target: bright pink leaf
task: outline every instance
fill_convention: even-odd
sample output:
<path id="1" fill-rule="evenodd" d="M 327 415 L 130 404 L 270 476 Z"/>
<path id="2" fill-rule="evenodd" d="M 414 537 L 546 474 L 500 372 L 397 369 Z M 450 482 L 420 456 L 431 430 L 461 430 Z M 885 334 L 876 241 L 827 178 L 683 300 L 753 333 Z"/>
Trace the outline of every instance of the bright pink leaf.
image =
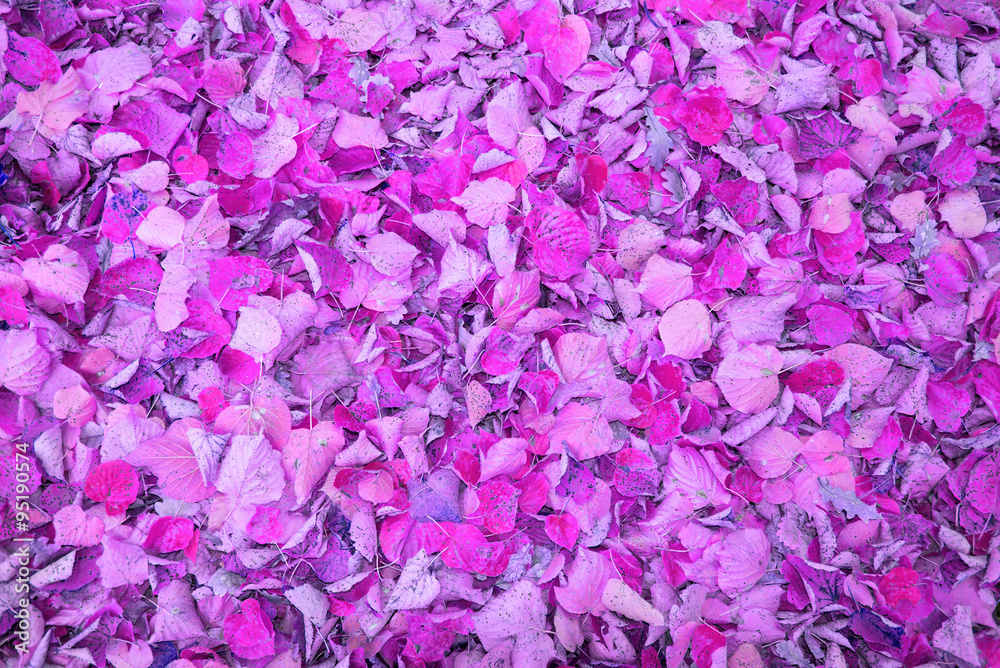
<path id="1" fill-rule="evenodd" d="M 100 465 L 88 474 L 86 481 L 85 490 L 87 497 L 94 501 L 103 502 L 109 515 L 117 515 L 125 512 L 130 505 L 135 501 L 139 493 L 139 478 L 134 468 L 123 460 L 114 460 Z"/>
<path id="2" fill-rule="evenodd" d="M 239 613 L 235 613 L 226 618 L 223 624 L 223 635 L 227 644 L 237 656 L 247 659 L 258 659 L 275 655 L 275 634 L 272 621 L 262 610 L 260 605 L 255 598 L 247 598 L 241 602 Z"/>

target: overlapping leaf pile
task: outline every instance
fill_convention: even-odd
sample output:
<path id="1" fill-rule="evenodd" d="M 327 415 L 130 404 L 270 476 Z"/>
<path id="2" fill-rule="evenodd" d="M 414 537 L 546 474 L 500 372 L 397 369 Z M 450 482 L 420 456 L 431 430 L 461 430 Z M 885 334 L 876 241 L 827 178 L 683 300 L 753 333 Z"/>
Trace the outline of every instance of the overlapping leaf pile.
<path id="1" fill-rule="evenodd" d="M 0 252 L 0 486 L 5 554 L 30 549 L 30 594 L 21 594 L 16 555 L 4 560 L 0 634 L 7 665 L 47 666 L 137 668 L 610 665 L 678 668 L 1000 666 L 996 588 L 1000 573 L 1000 365 L 1000 224 L 998 16 L 991 4 L 971 1 L 601 0 L 325 0 L 227 1 L 45 0 L 2 5 L 3 248 Z"/>

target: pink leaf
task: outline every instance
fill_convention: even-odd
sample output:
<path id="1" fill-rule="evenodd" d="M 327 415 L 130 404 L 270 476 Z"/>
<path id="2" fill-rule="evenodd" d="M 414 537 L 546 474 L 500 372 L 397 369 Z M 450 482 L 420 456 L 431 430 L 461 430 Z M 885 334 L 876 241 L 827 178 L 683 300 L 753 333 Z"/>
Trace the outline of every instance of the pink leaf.
<path id="1" fill-rule="evenodd" d="M 376 470 L 372 472 L 365 474 L 359 482 L 359 494 L 362 499 L 376 505 L 385 503 L 391 499 L 395 490 L 395 486 L 393 478 L 387 471 L 381 470 Z"/>
<path id="2" fill-rule="evenodd" d="M 919 190 L 898 194 L 893 200 L 890 206 L 890 213 L 901 229 L 913 232 L 919 224 L 923 223 L 927 218 L 926 196 L 924 192 Z"/>
<path id="3" fill-rule="evenodd" d="M 209 169 L 207 161 L 203 156 L 196 154 L 188 147 L 181 147 L 175 151 L 172 165 L 176 173 L 187 183 L 191 183 L 207 179 Z"/>
<path id="4" fill-rule="evenodd" d="M 626 584 L 623 580 L 616 578 L 610 578 L 607 583 L 602 594 L 602 601 L 610 610 L 628 618 L 656 626 L 662 626 L 665 620 L 661 612 L 657 610 L 637 592 Z"/>
<path id="5" fill-rule="evenodd" d="M 921 576 L 913 569 L 903 566 L 898 566 L 889 571 L 886 575 L 879 580 L 878 587 L 885 597 L 888 604 L 894 608 L 899 608 L 901 602 L 907 601 L 912 605 L 919 603 L 922 595 L 916 586 L 919 582 Z"/>
<path id="6" fill-rule="evenodd" d="M 892 361 L 880 355 L 871 349 L 863 346 L 848 343 L 840 345 L 824 354 L 824 359 L 837 362 L 852 381 L 852 396 L 862 396 L 871 392 L 884 380 L 892 365 Z"/>
<path id="7" fill-rule="evenodd" d="M 216 419 L 213 426 L 215 433 L 229 432 L 242 435 L 262 433 L 267 437 L 275 448 L 281 449 L 289 438 L 291 427 L 291 415 L 287 404 L 277 397 L 256 396 L 250 404 L 229 406 L 222 411 Z"/>
<path id="8" fill-rule="evenodd" d="M 167 496 L 194 503 L 206 499 L 210 493 L 206 486 L 187 434 L 188 430 L 200 425 L 189 418 L 172 423 L 167 433 L 144 442 L 126 457 L 127 461 L 133 465 L 149 467 L 157 477 L 159 486 Z"/>
<path id="9" fill-rule="evenodd" d="M 220 467 L 216 486 L 221 493 L 227 495 L 234 508 L 243 508 L 270 503 L 278 500 L 284 488 L 284 478 L 281 468 L 281 455 L 261 436 L 250 436 L 238 435 L 233 437 L 230 449 Z"/>
<path id="10" fill-rule="evenodd" d="M 253 513 L 246 525 L 246 534 L 253 540 L 262 545 L 278 542 L 284 533 L 284 529 L 280 520 L 281 511 L 277 508 L 266 506 L 251 506 Z M 246 513 L 250 508 L 244 507 L 236 509 Z"/>
<path id="11" fill-rule="evenodd" d="M 502 89 L 491 99 L 486 109 L 485 117 L 487 129 L 491 138 L 504 148 L 511 149 L 517 146 L 523 135 L 518 135 L 530 126 L 530 116 L 528 105 L 523 86 L 518 80 Z"/>
<path id="12" fill-rule="evenodd" d="M 559 19 L 555 19 L 545 30 L 541 38 L 541 49 L 544 54 L 546 67 L 556 80 L 562 82 L 578 69 L 586 60 L 591 44 L 591 37 L 585 20 L 575 15 L 569 15 Z"/>
<path id="13" fill-rule="evenodd" d="M 927 403 L 930 414 L 938 428 L 946 431 L 957 432 L 962 428 L 962 419 L 968 412 L 972 405 L 972 398 L 967 390 L 956 386 L 950 383 L 932 381 L 927 384 Z"/>
<path id="14" fill-rule="evenodd" d="M 195 216 L 187 221 L 183 235 L 186 245 L 197 250 L 213 250 L 225 247 L 229 240 L 230 232 L 229 224 L 220 211 L 217 195 L 212 195 L 206 199 Z"/>
<path id="15" fill-rule="evenodd" d="M 248 295 L 265 292 L 270 286 L 273 278 L 273 273 L 267 263 L 255 257 L 229 257 L 209 262 L 209 290 L 219 302 L 220 309 L 235 310 L 247 305 Z"/>
<path id="16" fill-rule="evenodd" d="M 268 312 L 258 308 L 244 306 L 239 308 L 240 314 L 230 345 L 233 349 L 244 352 L 252 357 L 259 363 L 269 366 L 273 359 L 272 354 L 281 342 L 281 325 L 275 316 Z"/>
<path id="17" fill-rule="evenodd" d="M 448 247 L 453 239 L 460 242 L 465 241 L 466 229 L 466 223 L 456 211 L 436 209 L 425 213 L 418 213 L 413 216 L 413 222 L 415 226 L 424 232 L 435 241 L 443 246 Z"/>
<path id="18" fill-rule="evenodd" d="M 560 337 L 553 349 L 563 379 L 569 383 L 578 383 L 585 386 L 595 386 L 612 372 L 612 364 L 608 353 L 606 340 L 586 334 L 573 332 Z"/>
<path id="19" fill-rule="evenodd" d="M 156 291 L 163 277 L 163 271 L 156 259 L 146 257 L 142 258 L 129 258 L 111 267 L 101 276 L 98 288 L 96 304 L 100 309 L 115 297 L 122 296 L 134 303 L 148 307 L 154 304 Z"/>
<path id="20" fill-rule="evenodd" d="M 692 652 L 696 668 L 711 668 L 713 664 L 713 656 L 717 651 L 721 650 L 724 659 L 726 642 L 725 636 L 713 627 L 706 624 L 701 624 L 695 630 L 691 638 Z"/>
<path id="21" fill-rule="evenodd" d="M 532 210 L 526 221 L 533 258 L 542 272 L 553 276 L 560 280 L 567 280 L 581 270 L 585 261 L 590 255 L 590 233 L 582 219 L 571 211 L 552 206 L 546 206 Z"/>
<path id="22" fill-rule="evenodd" d="M 491 600 L 472 616 L 476 635 L 492 648 L 507 638 L 514 640 L 510 658 L 512 666 L 547 666 L 556 655 L 553 640 L 539 629 L 544 628 L 547 609 L 540 587 L 529 579 L 522 578 L 506 591 Z"/>
<path id="23" fill-rule="evenodd" d="M 974 508 L 985 515 L 994 514 L 1000 512 L 1000 456 L 993 454 L 982 459 L 973 467 L 966 490 L 965 497 Z"/>
<path id="24" fill-rule="evenodd" d="M 26 114 L 37 119 L 39 134 L 49 138 L 55 138 L 65 133 L 69 126 L 88 109 L 88 95 L 80 86 L 80 79 L 74 67 L 69 67 L 55 83 L 43 82 L 32 92 L 23 92 L 18 95 L 16 109 L 19 113 Z"/>
<path id="25" fill-rule="evenodd" d="M 540 290 L 539 273 L 536 269 L 528 272 L 516 271 L 503 278 L 494 285 L 492 300 L 492 310 L 498 326 L 509 331 L 521 316 L 537 304 L 541 294 Z"/>
<path id="26" fill-rule="evenodd" d="M 645 221 L 636 221 L 625 228 L 620 235 L 618 242 L 618 263 L 623 269 L 630 270 L 638 269 L 656 252 L 662 247 L 666 236 L 659 227 Z"/>
<path id="27" fill-rule="evenodd" d="M 205 75 L 203 81 L 203 86 L 211 99 L 219 105 L 226 102 L 242 93 L 247 83 L 245 74 L 239 61 L 233 58 L 228 58 L 224 60 L 214 59 L 207 61 Z"/>
<path id="28" fill-rule="evenodd" d="M 103 521 L 98 517 L 89 516 L 77 505 L 68 505 L 57 511 L 53 518 L 53 525 L 55 529 L 55 543 L 62 545 L 71 545 L 81 547 L 90 547 L 99 544 L 104 533 L 105 527 Z"/>
<path id="29" fill-rule="evenodd" d="M 15 79 L 28 86 L 37 86 L 43 82 L 54 83 L 59 80 L 62 73 L 57 56 L 50 48 L 38 40 L 30 37 L 23 37 L 13 30 L 7 30 L 8 45 L 3 60 L 9 72 Z"/>
<path id="30" fill-rule="evenodd" d="M 151 210 L 136 229 L 136 237 L 154 249 L 170 249 L 182 244 L 185 224 L 183 216 L 174 210 L 167 207 L 161 206 Z"/>
<path id="31" fill-rule="evenodd" d="M 85 490 L 87 497 L 94 501 L 104 501 L 106 509 L 109 515 L 117 515 L 125 512 L 130 504 L 137 499 L 139 491 L 139 478 L 134 468 L 123 460 L 115 460 L 100 465 L 87 476 Z"/>
<path id="32" fill-rule="evenodd" d="M 749 180 L 745 176 L 741 178 L 711 185 L 711 192 L 723 202 L 732 215 L 734 220 L 741 225 L 747 225 L 756 220 L 759 210 L 759 198 L 760 188 L 759 184 Z"/>
<path id="33" fill-rule="evenodd" d="M 734 596 L 755 584 L 766 572 L 770 554 L 771 545 L 764 532 L 759 529 L 741 529 L 727 536 L 723 543 L 723 548 L 719 555 L 719 569 L 718 576 L 720 589 L 730 596 Z"/>
<path id="34" fill-rule="evenodd" d="M 342 429 L 329 422 L 320 422 L 310 429 L 293 429 L 281 453 L 282 466 L 288 480 L 292 481 L 292 488 L 296 495 L 296 503 L 301 504 L 307 500 L 315 484 L 326 474 L 336 455 L 343 449 L 345 443 Z"/>
<path id="35" fill-rule="evenodd" d="M 486 481 L 495 476 L 505 474 L 512 475 L 521 469 L 525 463 L 525 451 L 528 445 L 526 440 L 519 438 L 506 438 L 499 441 L 491 446 L 486 454 L 482 457 L 480 477 L 480 481 Z"/>
<path id="36" fill-rule="evenodd" d="M 976 152 L 967 144 L 966 137 L 962 134 L 956 134 L 948 144 L 934 155 L 930 162 L 929 169 L 930 173 L 939 178 L 945 183 L 952 186 L 960 186 L 966 184 L 976 175 Z"/>
<path id="37" fill-rule="evenodd" d="M 106 537 L 103 542 L 104 551 L 97 559 L 97 564 L 100 569 L 101 584 L 108 589 L 125 585 L 138 585 L 148 582 L 150 576 L 148 558 L 140 546 Z"/>
<path id="38" fill-rule="evenodd" d="M 572 550 L 576 543 L 580 532 L 579 523 L 573 515 L 567 514 L 561 514 L 559 515 L 549 515 L 545 517 L 545 531 L 547 536 L 556 544 L 568 550 Z"/>
<path id="39" fill-rule="evenodd" d="M 983 400 L 986 406 L 990 411 L 995 419 L 1000 420 L 1000 367 L 994 364 L 980 363 L 977 367 L 976 373 L 974 377 L 974 383 L 976 392 Z"/>
<path id="40" fill-rule="evenodd" d="M 236 132 L 222 138 L 217 158 L 220 170 L 233 178 L 242 179 L 254 172 L 255 167 L 253 142 L 247 135 L 241 132 Z"/>
<path id="41" fill-rule="evenodd" d="M 73 304 L 82 302 L 91 278 L 89 269 L 83 259 L 78 253 L 63 245 L 53 244 L 46 249 L 41 258 L 33 257 L 26 260 L 23 265 L 23 276 L 37 298 L 41 298 L 60 304 Z"/>
<path id="42" fill-rule="evenodd" d="M 520 340 L 497 328 L 491 330 L 483 345 L 483 353 L 480 358 L 480 364 L 485 372 L 495 376 L 501 376 L 513 372 L 519 365 L 521 356 L 530 345 L 530 340 Z"/>
<path id="43" fill-rule="evenodd" d="M 452 197 L 451 201 L 466 209 L 466 217 L 471 224 L 484 227 L 503 223 L 507 220 L 511 202 L 515 199 L 515 189 L 505 181 L 495 177 L 491 177 L 481 181 L 472 181 L 460 196 Z"/>
<path id="44" fill-rule="evenodd" d="M 722 505 L 730 499 L 730 495 L 724 489 L 703 455 L 695 449 L 687 447 L 675 447 L 671 452 L 668 459 L 669 469 L 665 475 L 677 488 L 680 493 L 689 499 L 695 508 L 701 508 L 707 505 Z"/>
<path id="45" fill-rule="evenodd" d="M 441 586 L 437 579 L 430 573 L 431 559 L 424 550 L 421 550 L 406 563 L 392 593 L 386 605 L 388 610 L 402 610 L 422 608 L 431 603 L 441 590 Z"/>
<path id="46" fill-rule="evenodd" d="M 844 309 L 820 304 L 810 306 L 806 313 L 809 320 L 809 328 L 820 345 L 835 346 L 845 342 L 851 338 L 854 333 L 855 323 L 854 313 Z"/>
<path id="47" fill-rule="evenodd" d="M 938 209 L 941 217 L 958 237 L 972 239 L 982 234 L 987 223 L 987 213 L 976 190 L 963 191 L 959 190 L 952 190 L 946 194 L 943 201 L 939 204 Z"/>
<path id="48" fill-rule="evenodd" d="M 59 390 L 54 394 L 53 413 L 57 418 L 66 420 L 71 427 L 82 427 L 94 417 L 97 406 L 94 396 L 84 389 L 79 383 Z"/>
<path id="49" fill-rule="evenodd" d="M 484 526 L 489 531 L 496 534 L 511 532 L 514 528 L 517 506 L 517 500 L 522 492 L 503 480 L 492 480 L 480 486 L 476 493 L 479 501 L 479 513 L 484 519 Z"/>
<path id="50" fill-rule="evenodd" d="M 725 101 L 725 95 L 721 88 L 711 87 L 707 89 L 695 89 L 688 99 L 683 101 L 673 115 L 693 139 L 704 146 L 711 146 L 717 144 L 721 139 L 725 130 L 733 123 L 733 115 Z"/>
<path id="51" fill-rule="evenodd" d="M 377 149 L 385 147 L 388 143 L 388 138 L 380 123 L 375 119 L 356 115 L 342 110 L 339 116 L 336 127 L 331 137 L 341 148 L 363 147 Z"/>
<path id="52" fill-rule="evenodd" d="M 154 311 L 158 329 L 162 332 L 169 332 L 180 326 L 191 315 L 186 303 L 190 288 L 195 284 L 195 278 L 192 272 L 184 265 L 170 265 L 166 268 L 154 301 Z"/>
<path id="53" fill-rule="evenodd" d="M 149 642 L 178 641 L 186 641 L 193 638 L 199 638 L 205 635 L 204 624 L 198 614 L 198 609 L 194 598 L 191 593 L 191 585 L 183 580 L 174 580 L 167 583 L 158 593 L 157 601 L 161 605 L 151 619 L 152 633 Z"/>
<path id="54" fill-rule="evenodd" d="M 816 117 L 803 120 L 798 126 L 799 154 L 807 160 L 822 159 L 830 157 L 840 149 L 851 145 L 861 134 L 860 130 L 838 119 L 834 114 L 827 112 Z M 880 79 L 878 88 L 882 88 Z"/>
<path id="55" fill-rule="evenodd" d="M 693 359 L 700 356 L 711 347 L 712 322 L 707 308 L 698 300 L 688 299 L 676 303 L 664 312 L 659 324 L 659 332 L 666 354 L 686 359 Z"/>
<path id="56" fill-rule="evenodd" d="M 205 10 L 205 6 L 202 0 L 166 0 L 163 4 L 163 17 L 165 25 L 172 30 L 179 30 L 187 20 L 192 19 L 196 22 L 202 20 Z"/>
<path id="57" fill-rule="evenodd" d="M 394 233 L 389 232 L 374 236 L 367 242 L 368 260 L 375 269 L 386 276 L 394 276 L 408 272 L 412 262 L 419 254 L 416 248 Z"/>
<path id="58" fill-rule="evenodd" d="M 195 539 L 196 531 L 192 519 L 181 517 L 160 517 L 152 525 L 143 546 L 144 549 L 150 549 L 158 553 L 167 553 L 185 549 Z"/>
<path id="59" fill-rule="evenodd" d="M 538 129 L 534 126 L 530 126 L 521 133 L 516 142 L 516 153 L 519 159 L 523 161 L 529 174 L 534 173 L 543 163 L 547 147 L 546 140 Z"/>
<path id="60" fill-rule="evenodd" d="M 767 408 L 777 396 L 779 388 L 778 374 L 780 373 L 783 359 L 781 353 L 774 347 L 751 344 L 738 352 L 732 353 L 722 360 L 716 371 L 714 378 L 726 399 L 732 407 L 745 413 L 757 413 Z"/>
<path id="61" fill-rule="evenodd" d="M 976 666 L 984 665 L 982 656 L 975 644 L 972 626 L 971 611 L 970 607 L 963 605 L 956 605 L 952 611 L 952 615 L 944 623 L 933 635 L 933 646 L 938 649 L 961 660 L 965 664 Z"/>
<path id="62" fill-rule="evenodd" d="M 336 391 L 351 384 L 355 376 L 354 366 L 347 360 L 341 341 L 335 340 L 329 341 L 321 341 L 314 345 L 300 351 L 295 355 L 292 370 L 292 381 L 300 397 L 309 397 L 314 401 L 320 401 L 331 392 Z"/>
<path id="63" fill-rule="evenodd" d="M 31 330 L 9 330 L 0 332 L 0 385 L 19 395 L 31 395 L 38 391 L 48 377 L 50 364 L 50 354 L 39 345 L 36 332 Z"/>
<path id="64" fill-rule="evenodd" d="M 610 564 L 604 556 L 596 552 L 581 548 L 577 552 L 575 559 L 567 571 L 567 583 L 565 587 L 554 587 L 555 598 L 566 611 L 575 614 L 599 614 L 607 607 L 602 601 L 602 595 L 612 573 Z"/>
<path id="65" fill-rule="evenodd" d="M 577 460 L 581 461 L 602 455 L 610 450 L 613 442 L 613 434 L 607 420 L 596 413 L 590 407 L 572 401 L 560 411 L 555 424 L 549 433 L 550 451 L 567 451 Z"/>
<path id="66" fill-rule="evenodd" d="M 487 414 L 492 411 L 492 398 L 488 390 L 481 384 L 473 380 L 467 385 L 465 393 L 469 420 L 473 428 L 480 423 Z"/>
<path id="67" fill-rule="evenodd" d="M 643 270 L 641 279 L 638 286 L 638 290 L 646 300 L 658 309 L 666 309 L 691 295 L 694 288 L 691 267 L 666 259 L 659 255 L 653 255 L 647 262 Z"/>
<path id="68" fill-rule="evenodd" d="M 635 448 L 627 448 L 618 452 L 615 459 L 616 467 L 614 475 L 615 486 L 619 493 L 628 496 L 655 496 L 659 488 L 662 476 L 655 463 L 647 454 Z"/>
<path id="69" fill-rule="evenodd" d="M 966 277 L 965 267 L 959 261 L 949 254 L 943 253 L 933 253 L 925 259 L 926 265 L 925 278 L 928 294 L 936 304 L 947 306 L 958 304 L 964 300 L 963 294 L 968 291 L 969 287 Z"/>
<path id="70" fill-rule="evenodd" d="M 14 286 L 8 285 L 0 285 L 0 318 L 13 326 L 23 326 L 28 324 L 28 311 L 23 297 Z"/>
<path id="71" fill-rule="evenodd" d="M 850 224 L 850 215 L 853 211 L 849 196 L 844 193 L 837 193 L 832 195 L 820 197 L 814 204 L 811 210 L 809 221 L 812 229 L 830 234 L 835 234 L 845 231 Z"/>
<path id="72" fill-rule="evenodd" d="M 802 446 L 798 438 L 784 430 L 776 427 L 768 427 L 759 432 L 745 443 L 745 447 L 749 448 L 749 460 L 754 473 L 763 478 L 774 478 L 784 475 L 792 466 L 794 460 L 801 450 Z"/>
<path id="73" fill-rule="evenodd" d="M 833 432 L 826 430 L 821 430 L 811 436 L 802 447 L 802 454 L 810 469 L 817 475 L 829 476 L 846 471 L 850 469 L 850 462 L 843 453 L 843 439 Z"/>
<path id="74" fill-rule="evenodd" d="M 152 71 L 151 57 L 137 43 L 125 42 L 122 46 L 115 48 L 106 48 L 90 54 L 86 59 L 82 68 L 77 67 L 82 84 L 90 90 L 96 90 L 103 94 L 121 93 L 130 89 L 141 79 Z"/>
<path id="75" fill-rule="evenodd" d="M 328 31 L 328 37 L 338 38 L 344 41 L 352 53 L 361 53 L 374 47 L 388 32 L 379 13 L 355 9 L 348 9 L 336 20 Z"/>
<path id="76" fill-rule="evenodd" d="M 223 624 L 223 636 L 227 644 L 236 655 L 245 659 L 259 659 L 275 655 L 275 633 L 271 619 L 265 615 L 256 599 L 249 598 L 241 601 L 240 612 L 228 616 Z"/>
<path id="77" fill-rule="evenodd" d="M 295 138 L 300 128 L 297 120 L 278 113 L 263 134 L 256 137 L 253 142 L 254 156 L 253 176 L 263 179 L 267 179 L 275 176 L 279 170 L 294 159 L 298 151 L 298 147 Z"/>

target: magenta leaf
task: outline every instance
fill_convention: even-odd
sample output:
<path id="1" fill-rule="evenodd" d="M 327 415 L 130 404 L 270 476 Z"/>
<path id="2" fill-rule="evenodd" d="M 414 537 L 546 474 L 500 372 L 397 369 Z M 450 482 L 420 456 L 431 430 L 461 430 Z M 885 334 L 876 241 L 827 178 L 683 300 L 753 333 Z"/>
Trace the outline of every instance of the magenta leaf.
<path id="1" fill-rule="evenodd" d="M 246 659 L 257 659 L 272 656 L 275 652 L 275 635 L 271 619 L 265 615 L 256 599 L 248 598 L 241 602 L 241 612 L 233 614 L 226 618 L 223 625 L 223 634 L 227 643 L 236 655 Z"/>
<path id="2" fill-rule="evenodd" d="M 122 513 L 137 499 L 139 492 L 139 478 L 134 468 L 122 460 L 114 460 L 100 465 L 88 474 L 85 487 L 85 493 L 92 501 L 103 502 L 109 515 L 117 515 Z"/>

